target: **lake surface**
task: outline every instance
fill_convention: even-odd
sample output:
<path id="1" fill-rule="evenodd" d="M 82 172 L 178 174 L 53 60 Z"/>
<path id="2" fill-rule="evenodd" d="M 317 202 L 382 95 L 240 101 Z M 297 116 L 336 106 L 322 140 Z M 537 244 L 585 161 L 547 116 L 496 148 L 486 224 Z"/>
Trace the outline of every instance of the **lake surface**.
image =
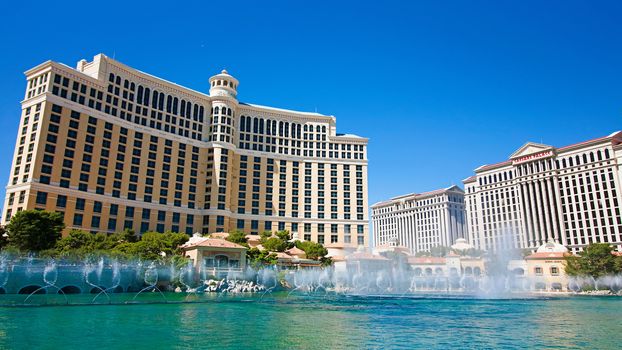
<path id="1" fill-rule="evenodd" d="M 268 295 L 261 300 L 259 296 L 217 297 L 203 297 L 199 303 L 180 302 L 192 300 L 179 295 L 167 294 L 168 303 L 110 305 L 0 307 L 0 349 L 78 349 L 129 348 L 172 349 L 446 349 L 517 349 L 522 348 L 575 349 L 620 349 L 622 342 L 622 297 L 573 297 L 491 300 L 463 298 L 390 298 L 386 297 L 306 296 Z M 69 296 L 79 301 L 87 302 L 93 296 Z M 157 301 L 158 297 L 151 294 L 141 301 Z M 16 296 L 0 295 L 4 301 Z"/>

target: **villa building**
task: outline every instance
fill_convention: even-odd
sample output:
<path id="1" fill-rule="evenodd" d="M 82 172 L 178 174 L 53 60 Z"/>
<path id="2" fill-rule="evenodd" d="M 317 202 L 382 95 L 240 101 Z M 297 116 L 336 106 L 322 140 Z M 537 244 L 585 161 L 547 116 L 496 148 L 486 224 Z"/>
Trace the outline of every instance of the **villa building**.
<path id="1" fill-rule="evenodd" d="M 372 212 L 372 221 L 375 246 L 381 246 L 396 240 L 402 245 L 408 248 L 412 254 L 427 251 L 436 246 L 449 246 L 459 238 L 465 238 L 467 232 L 465 216 L 464 197 L 464 191 L 455 185 L 447 188 L 419 194 L 410 194 L 392 198 L 387 201 L 377 203 L 371 206 Z"/>
<path id="2" fill-rule="evenodd" d="M 63 212 L 67 229 L 81 229 L 93 232 L 111 232 L 132 229 L 137 232 L 169 230 L 191 234 L 238 230 L 255 235 L 263 231 L 289 230 L 298 239 L 322 243 L 334 252 L 368 245 L 367 139 L 354 135 L 337 133 L 335 116 L 275 108 L 240 102 L 237 98 L 238 80 L 225 71 L 209 78 L 209 94 L 189 89 L 142 72 L 100 54 L 90 62 L 81 59 L 75 69 L 49 60 L 25 72 L 27 84 L 1 223 L 6 224 L 14 213 L 27 208 Z"/>
<path id="3" fill-rule="evenodd" d="M 512 154 L 508 160 L 496 164 L 481 166 L 475 170 L 475 175 L 464 180 L 468 229 L 468 241 L 478 249 L 491 250 L 510 248 L 522 248 L 535 249 L 552 239 L 567 247 L 574 253 L 593 242 L 609 243 L 622 251 L 622 217 L 620 211 L 622 200 L 622 132 L 615 132 L 610 135 L 560 148 L 529 142 Z"/>

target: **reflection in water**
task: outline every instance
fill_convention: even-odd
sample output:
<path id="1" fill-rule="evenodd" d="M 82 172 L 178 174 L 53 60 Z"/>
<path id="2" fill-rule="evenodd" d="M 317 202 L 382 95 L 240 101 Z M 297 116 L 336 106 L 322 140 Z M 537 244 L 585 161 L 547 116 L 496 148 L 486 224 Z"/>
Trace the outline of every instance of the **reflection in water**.
<path id="1" fill-rule="evenodd" d="M 616 348 L 622 339 L 622 325 L 617 321 L 622 311 L 622 304 L 618 298 L 591 297 L 497 300 L 422 298 L 389 298 L 358 296 L 333 296 L 325 298 L 275 293 L 261 302 L 258 295 L 216 298 L 210 302 L 195 304 L 161 304 L 23 308 L 0 308 L 0 348 L 81 348 L 84 338 L 96 347 L 132 348 L 244 348 L 251 349 L 290 348 L 303 349 L 394 348 L 560 348 Z"/>

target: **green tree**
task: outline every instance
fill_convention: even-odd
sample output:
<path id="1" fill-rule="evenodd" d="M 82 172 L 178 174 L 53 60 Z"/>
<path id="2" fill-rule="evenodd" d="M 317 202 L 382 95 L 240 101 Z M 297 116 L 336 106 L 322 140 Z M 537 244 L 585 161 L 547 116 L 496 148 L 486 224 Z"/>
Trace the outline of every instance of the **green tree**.
<path id="1" fill-rule="evenodd" d="M 230 242 L 242 245 L 248 247 L 248 245 L 246 235 L 243 231 L 237 230 L 230 232 L 226 240 Z"/>
<path id="2" fill-rule="evenodd" d="M 284 241 L 288 241 L 290 238 L 290 232 L 287 230 L 284 230 L 276 232 L 276 237 Z"/>
<path id="3" fill-rule="evenodd" d="M 606 243 L 593 243 L 588 246 L 582 252 L 575 256 L 567 256 L 566 261 L 565 272 L 571 276 L 591 276 L 595 278 L 610 274 L 616 274 L 622 272 L 621 263 L 617 261 L 619 257 L 612 254 L 613 248 L 612 246 Z"/>
<path id="4" fill-rule="evenodd" d="M 260 233 L 260 242 L 263 243 L 263 242 L 273 236 L 271 231 L 264 231 Z"/>
<path id="5" fill-rule="evenodd" d="M 57 241 L 56 245 L 56 249 L 60 251 L 69 251 L 74 249 L 85 248 L 92 250 L 94 241 L 94 235 L 90 233 L 80 230 L 74 229 L 70 231 L 68 235 L 64 237 Z"/>
<path id="6" fill-rule="evenodd" d="M 266 250 L 261 250 L 255 247 L 248 250 L 246 254 L 247 256 L 247 263 L 252 267 L 257 269 L 266 266 L 273 265 L 277 264 L 278 260 L 277 255 Z"/>
<path id="7" fill-rule="evenodd" d="M 280 252 L 282 252 L 288 249 L 288 242 L 281 239 L 277 237 L 271 237 L 266 240 L 262 244 L 263 247 L 269 251 Z"/>
<path id="8" fill-rule="evenodd" d="M 133 229 L 126 229 L 120 233 L 124 240 L 128 242 L 135 242 L 139 241 L 140 237 L 140 236 L 137 235 Z"/>
<path id="9" fill-rule="evenodd" d="M 305 254 L 308 259 L 312 259 L 316 260 L 325 257 L 328 253 L 327 249 L 321 244 L 309 241 L 297 241 L 297 247 L 305 252 Z"/>
<path id="10" fill-rule="evenodd" d="M 59 213 L 36 210 L 27 210 L 18 212 L 12 217 L 6 228 L 9 235 L 9 243 L 13 246 L 23 251 L 39 251 L 51 248 L 55 246 L 57 240 L 61 237 L 61 233 L 65 226 L 63 215 Z"/>

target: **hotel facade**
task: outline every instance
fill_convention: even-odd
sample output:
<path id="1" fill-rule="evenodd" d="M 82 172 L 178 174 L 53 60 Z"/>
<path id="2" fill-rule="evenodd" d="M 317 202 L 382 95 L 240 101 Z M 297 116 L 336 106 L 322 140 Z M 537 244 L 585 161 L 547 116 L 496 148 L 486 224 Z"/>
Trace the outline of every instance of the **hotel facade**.
<path id="1" fill-rule="evenodd" d="M 622 198 L 622 132 L 616 132 L 607 136 L 560 148 L 530 142 L 521 147 L 504 162 L 482 166 L 475 170 L 475 175 L 464 180 L 469 242 L 479 249 L 492 250 L 510 248 L 523 248 L 534 249 L 551 240 L 561 243 L 575 253 L 592 242 L 610 243 L 622 251 L 622 220 L 620 209 Z"/>
<path id="2" fill-rule="evenodd" d="M 202 232 L 226 232 L 238 229 L 252 235 L 264 231 L 289 230 L 295 238 L 324 243 L 328 248 L 341 249 L 368 245 L 367 139 L 357 136 L 337 133 L 335 117 L 316 113 L 300 112 L 239 102 L 237 98 L 238 81 L 225 71 L 209 78 L 209 94 L 195 91 L 144 73 L 100 54 L 90 62 L 80 60 L 75 69 L 50 60 L 25 72 L 27 83 L 25 98 L 21 103 L 21 118 L 1 223 L 7 224 L 12 215 L 20 210 L 39 209 L 63 212 L 67 228 L 109 233 L 129 229 L 139 232 L 151 231 Z"/>
<path id="3" fill-rule="evenodd" d="M 466 237 L 467 230 L 465 216 L 464 191 L 455 185 L 447 188 L 420 194 L 410 194 L 392 198 L 387 201 L 377 203 L 371 206 L 374 243 L 375 247 L 392 244 L 397 240 L 398 244 L 408 248 L 411 254 L 429 251 L 434 247 L 441 246 L 450 247 L 457 239 Z"/>

